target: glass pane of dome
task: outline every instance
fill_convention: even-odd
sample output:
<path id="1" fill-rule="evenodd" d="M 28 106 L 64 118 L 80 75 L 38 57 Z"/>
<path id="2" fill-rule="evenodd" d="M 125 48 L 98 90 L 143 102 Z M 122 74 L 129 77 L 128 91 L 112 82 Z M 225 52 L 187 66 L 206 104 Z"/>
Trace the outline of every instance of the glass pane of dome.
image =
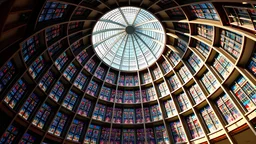
<path id="1" fill-rule="evenodd" d="M 117 8 L 109 12 L 102 16 L 96 24 L 93 30 L 92 39 L 93 46 L 95 51 L 100 58 L 107 64 L 112 67 L 119 70 L 126 71 L 131 71 L 142 70 L 156 62 L 156 61 L 161 55 L 164 49 L 166 40 L 165 33 L 163 27 L 159 21 L 152 14 L 145 10 L 140 8 L 134 7 L 120 7 L 122 8 Z"/>

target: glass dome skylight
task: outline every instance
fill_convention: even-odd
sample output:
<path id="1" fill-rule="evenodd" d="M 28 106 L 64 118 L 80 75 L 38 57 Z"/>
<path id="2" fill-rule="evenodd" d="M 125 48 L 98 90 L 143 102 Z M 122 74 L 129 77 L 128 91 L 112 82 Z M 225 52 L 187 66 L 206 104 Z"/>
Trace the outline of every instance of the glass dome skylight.
<path id="1" fill-rule="evenodd" d="M 92 41 L 95 50 L 98 56 L 107 64 L 114 68 L 125 71 L 134 71 L 143 69 L 153 64 L 161 55 L 165 46 L 166 39 L 164 30 L 160 22 L 152 14 L 145 10 L 140 8 L 132 7 L 120 7 L 122 8 L 117 8 L 109 12 L 102 16 L 96 24 L 93 30 Z"/>

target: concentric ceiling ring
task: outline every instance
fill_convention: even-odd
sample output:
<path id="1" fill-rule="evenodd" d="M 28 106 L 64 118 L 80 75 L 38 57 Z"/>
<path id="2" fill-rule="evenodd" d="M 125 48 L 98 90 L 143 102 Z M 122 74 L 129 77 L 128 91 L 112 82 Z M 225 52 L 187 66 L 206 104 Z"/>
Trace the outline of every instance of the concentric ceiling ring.
<path id="1" fill-rule="evenodd" d="M 153 64 L 161 55 L 164 49 L 166 40 L 164 28 L 157 18 L 147 11 L 143 9 L 134 7 L 120 7 L 122 8 L 117 8 L 109 12 L 102 16 L 96 24 L 93 30 L 92 38 L 92 42 L 95 50 L 97 54 L 105 63 L 114 68 L 119 70 L 126 71 L 132 71 L 141 70 Z"/>

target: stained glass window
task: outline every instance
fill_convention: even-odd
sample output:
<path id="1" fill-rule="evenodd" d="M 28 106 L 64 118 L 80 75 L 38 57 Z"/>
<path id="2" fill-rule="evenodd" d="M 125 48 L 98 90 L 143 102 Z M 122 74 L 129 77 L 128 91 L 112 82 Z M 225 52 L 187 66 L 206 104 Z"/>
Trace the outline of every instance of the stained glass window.
<path id="1" fill-rule="evenodd" d="M 16 127 L 12 125 L 10 125 L 7 130 L 2 136 L 0 140 L 0 143 L 3 144 L 10 144 L 14 142 L 16 138 L 17 134 L 18 136 L 19 129 Z"/>
<path id="2" fill-rule="evenodd" d="M 178 64 L 178 63 L 181 59 L 179 55 L 176 53 L 172 51 L 170 51 L 167 53 L 167 57 L 171 60 L 170 61 L 174 66 Z"/>
<path id="3" fill-rule="evenodd" d="M 58 81 L 54 86 L 52 90 L 49 95 L 49 97 L 51 97 L 54 101 L 59 102 L 59 101 L 64 93 L 65 88 L 63 84 L 61 83 L 63 82 Z"/>
<path id="4" fill-rule="evenodd" d="M 78 54 L 76 58 L 80 64 L 84 65 L 86 61 L 87 57 L 88 59 L 88 54 L 86 50 L 84 50 Z"/>
<path id="5" fill-rule="evenodd" d="M 82 98 L 81 102 L 77 111 L 78 114 L 83 116 L 88 117 L 91 109 L 92 103 L 91 101 L 86 99 L 87 98 Z"/>
<path id="6" fill-rule="evenodd" d="M 93 73 L 94 69 L 96 65 L 96 62 L 92 59 L 91 59 L 85 64 L 84 68 L 88 70 L 89 72 Z"/>
<path id="7" fill-rule="evenodd" d="M 219 84 L 213 75 L 210 71 L 206 71 L 208 72 L 205 72 L 201 79 L 202 84 L 205 86 L 206 90 L 210 93 L 214 92 L 216 88 L 217 89 L 219 85 Z"/>
<path id="8" fill-rule="evenodd" d="M 182 82 L 186 82 L 185 83 L 192 78 L 192 75 L 189 70 L 186 66 L 182 66 L 178 71 L 180 75 L 182 80 L 184 81 Z"/>
<path id="9" fill-rule="evenodd" d="M 123 109 L 123 123 L 126 124 L 134 124 L 135 122 L 135 113 L 134 109 Z"/>
<path id="10" fill-rule="evenodd" d="M 37 52 L 40 47 L 39 37 L 40 36 L 36 35 L 30 38 L 22 44 L 22 52 L 25 63 L 26 62 Z"/>
<path id="11" fill-rule="evenodd" d="M 154 87 L 148 87 L 150 88 L 145 88 L 147 89 L 140 91 L 142 92 L 142 96 L 143 102 L 151 101 L 157 99 L 157 97 Z"/>
<path id="12" fill-rule="evenodd" d="M 108 143 L 109 138 L 110 134 L 110 128 L 107 128 L 103 127 L 101 131 L 100 142 L 100 144 L 103 144 Z"/>
<path id="13" fill-rule="evenodd" d="M 77 49 L 83 45 L 83 40 L 81 40 L 74 42 L 71 46 L 71 48 L 73 52 L 77 50 Z"/>
<path id="14" fill-rule="evenodd" d="M 207 106 L 200 110 L 200 112 L 206 125 L 207 125 L 209 131 L 212 132 L 213 132 L 219 129 L 220 128 L 220 124 L 212 109 L 207 105 Z"/>
<path id="15" fill-rule="evenodd" d="M 90 82 L 87 88 L 86 93 L 92 96 L 95 96 L 96 98 L 96 93 L 98 89 L 98 85 L 99 87 L 98 83 L 94 82 L 95 81 L 90 81 Z"/>
<path id="16" fill-rule="evenodd" d="M 182 126 L 179 120 L 177 121 L 171 122 L 170 124 L 172 135 L 173 138 L 175 143 L 186 142 L 186 136 Z"/>
<path id="17" fill-rule="evenodd" d="M 146 130 L 147 142 L 151 144 L 155 144 L 155 136 L 153 128 L 147 128 Z"/>
<path id="18" fill-rule="evenodd" d="M 72 91 L 69 91 L 69 92 L 66 96 L 63 103 L 62 102 L 62 106 L 63 106 L 68 109 L 70 110 L 74 110 L 73 109 L 78 98 L 78 95 Z"/>
<path id="19" fill-rule="evenodd" d="M 118 92 L 114 89 L 112 89 L 110 99 L 109 101 L 112 102 L 114 102 L 116 96 L 116 92 Z"/>
<path id="20" fill-rule="evenodd" d="M 57 52 L 61 50 L 63 45 L 62 44 L 61 42 L 56 42 L 58 43 L 55 43 L 49 47 L 48 48 L 49 54 L 52 56 L 56 54 Z"/>
<path id="21" fill-rule="evenodd" d="M 248 68 L 250 72 L 254 75 L 255 78 L 256 76 L 256 52 L 254 52 L 249 63 Z"/>
<path id="22" fill-rule="evenodd" d="M 135 130 L 133 129 L 123 129 L 123 142 L 124 144 L 135 143 Z"/>
<path id="23" fill-rule="evenodd" d="M 233 65 L 223 56 L 220 54 L 218 54 L 215 59 L 215 60 L 213 64 L 214 67 L 221 77 L 225 79 L 226 78 L 227 78 L 230 73 L 231 73 L 233 69 Z"/>
<path id="24" fill-rule="evenodd" d="M 162 63 L 162 67 L 164 71 L 164 73 L 168 73 L 172 68 L 172 67 L 167 60 L 164 60 Z"/>
<path id="25" fill-rule="evenodd" d="M 198 56 L 193 53 L 189 56 L 188 61 L 188 62 L 193 70 L 196 72 L 198 71 L 203 64 L 202 61 Z"/>
<path id="26" fill-rule="evenodd" d="M 85 90 L 86 88 L 86 86 L 87 76 L 86 76 L 82 73 L 80 73 L 77 77 L 74 82 L 74 86 L 78 87 L 80 90 Z"/>
<path id="27" fill-rule="evenodd" d="M 199 103 L 200 102 L 204 99 L 205 99 L 205 97 L 200 88 L 197 84 L 192 85 L 189 89 L 189 93 L 193 99 L 195 103 Z"/>
<path id="28" fill-rule="evenodd" d="M 58 112 L 55 117 L 48 131 L 48 132 L 57 136 L 60 136 L 61 135 L 64 128 L 67 120 L 68 118 L 66 115 L 60 112 Z"/>
<path id="29" fill-rule="evenodd" d="M 112 118 L 112 116 L 113 108 L 111 107 L 107 107 L 106 111 L 105 120 L 104 121 L 106 122 L 110 122 Z"/>
<path id="30" fill-rule="evenodd" d="M 10 107 L 13 109 L 20 100 L 23 97 L 27 90 L 27 84 L 21 79 L 20 78 L 14 86 L 13 86 L 11 90 L 7 95 L 4 100 L 8 105 Z"/>
<path id="31" fill-rule="evenodd" d="M 191 107 L 190 103 L 185 93 L 180 93 L 182 94 L 177 95 L 177 99 L 179 106 L 182 112 L 183 111 L 184 111 Z"/>
<path id="32" fill-rule="evenodd" d="M 243 76 L 239 76 L 235 82 L 231 85 L 231 90 L 233 93 L 238 99 L 246 109 L 247 110 L 249 111 L 254 109 L 256 105 L 256 90 Z"/>
<path id="33" fill-rule="evenodd" d="M 213 27 L 211 26 L 198 24 L 197 27 L 197 31 L 199 35 L 209 40 L 212 40 L 213 32 Z"/>
<path id="34" fill-rule="evenodd" d="M 179 39 L 178 38 L 177 46 L 181 51 L 185 52 L 187 49 L 187 43 L 186 43 L 183 41 Z"/>
<path id="35" fill-rule="evenodd" d="M 43 91 L 47 91 L 51 85 L 55 78 L 55 76 L 50 69 L 43 77 L 40 82 L 39 85 L 39 86 Z"/>
<path id="36" fill-rule="evenodd" d="M 113 118 L 113 122 L 116 123 L 122 123 L 122 109 L 118 108 L 115 108 L 114 111 Z"/>
<path id="37" fill-rule="evenodd" d="M 169 140 L 167 130 L 166 131 L 165 126 L 161 125 L 156 127 L 155 128 L 156 142 L 159 143 L 169 143 Z"/>
<path id="38" fill-rule="evenodd" d="M 128 86 L 133 86 L 134 85 L 134 81 L 133 76 L 126 75 L 125 78 L 125 85 Z"/>
<path id="39" fill-rule="evenodd" d="M 111 88 L 110 88 L 103 86 L 99 95 L 99 98 L 104 100 L 109 101 L 111 93 Z"/>
<path id="40" fill-rule="evenodd" d="M 210 3 L 203 3 L 199 4 L 192 4 L 191 7 L 191 11 L 197 18 L 206 19 L 215 20 L 219 20 L 219 15 L 218 17 L 217 13 L 214 8 L 212 4 Z"/>
<path id="41" fill-rule="evenodd" d="M 117 103 L 122 103 L 123 97 L 123 91 L 122 90 L 119 90 L 117 91 L 116 100 Z"/>
<path id="42" fill-rule="evenodd" d="M 136 136 L 137 140 L 136 138 L 136 143 L 139 144 L 144 144 L 145 142 L 145 138 L 144 129 L 137 129 L 136 132 L 137 135 Z"/>
<path id="43" fill-rule="evenodd" d="M 118 84 L 121 86 L 124 86 L 125 80 L 125 76 L 124 75 L 120 75 Z"/>
<path id="44" fill-rule="evenodd" d="M 145 122 L 151 122 L 151 119 L 149 107 L 144 107 L 144 112 Z"/>
<path id="45" fill-rule="evenodd" d="M 134 81 L 133 86 L 138 86 L 139 84 L 139 82 L 137 74 L 133 76 Z"/>
<path id="46" fill-rule="evenodd" d="M 60 36 L 61 35 L 61 31 L 62 27 L 61 25 L 57 25 L 46 29 L 45 31 L 46 35 L 46 41 L 48 42 L 53 39 Z"/>
<path id="47" fill-rule="evenodd" d="M 67 139 L 69 140 L 76 141 L 78 142 L 81 136 L 84 125 L 84 124 L 83 122 L 76 119 L 74 119 L 74 120 L 70 127 L 69 131 L 67 135 Z"/>
<path id="48" fill-rule="evenodd" d="M 56 62 L 54 62 L 58 70 L 62 70 L 65 65 L 67 62 L 69 58 L 68 57 L 65 51 L 64 53 L 59 56 L 55 61 Z"/>
<path id="49" fill-rule="evenodd" d="M 48 117 L 50 114 L 52 110 L 52 109 L 48 104 L 44 103 L 40 109 L 38 111 L 32 123 L 33 124 L 41 129 L 43 128 L 48 118 Z"/>
<path id="50" fill-rule="evenodd" d="M 207 57 L 209 53 L 210 49 L 210 47 L 202 42 L 201 41 L 197 41 L 196 44 L 196 49 L 202 54 L 203 54 L 204 57 Z"/>
<path id="51" fill-rule="evenodd" d="M 116 74 L 114 72 L 110 72 L 107 74 L 106 81 L 107 82 L 113 84 L 115 84 L 116 78 Z"/>
<path id="52" fill-rule="evenodd" d="M 137 123 L 142 123 L 143 121 L 142 108 L 138 108 L 135 110 L 136 122 Z"/>
<path id="53" fill-rule="evenodd" d="M 25 133 L 22 138 L 20 142 L 20 144 L 33 144 L 36 140 L 36 138 L 32 135 L 28 133 Z"/>
<path id="54" fill-rule="evenodd" d="M 162 115 L 159 105 L 154 105 L 150 107 L 150 110 L 152 118 L 153 121 L 157 121 L 162 119 Z"/>
<path id="55" fill-rule="evenodd" d="M 77 16 L 86 16 L 90 14 L 91 10 L 80 7 L 78 7 L 75 11 L 74 15 Z"/>
<path id="56" fill-rule="evenodd" d="M 170 99 L 166 101 L 165 100 L 164 105 L 167 116 L 168 117 L 170 117 L 177 114 L 176 107 L 175 109 L 174 101 L 171 99 Z"/>
<path id="57" fill-rule="evenodd" d="M 40 22 L 49 20 L 54 19 L 58 19 L 62 18 L 66 11 L 66 9 L 68 6 L 69 5 L 55 2 L 48 2 L 44 5 L 44 9 L 42 10 L 38 21 Z"/>
<path id="58" fill-rule="evenodd" d="M 134 98 L 134 102 L 136 103 L 140 103 L 141 101 L 140 90 L 137 90 L 133 93 L 135 93 Z"/>
<path id="59" fill-rule="evenodd" d="M 45 61 L 43 57 L 41 55 L 39 58 L 35 60 L 29 68 L 29 70 L 28 70 L 30 74 L 34 79 L 40 74 L 42 70 L 45 65 Z"/>
<path id="60" fill-rule="evenodd" d="M 221 33 L 220 44 L 222 48 L 226 51 L 232 56 L 235 58 L 238 58 L 241 52 L 242 44 L 243 37 L 240 35 L 236 33 L 226 30 L 223 30 L 222 28 Z"/>
<path id="61" fill-rule="evenodd" d="M 78 29 L 76 28 L 82 27 L 83 23 L 84 22 L 70 22 L 69 25 L 69 30 Z"/>
<path id="62" fill-rule="evenodd" d="M 189 32 L 189 25 L 186 23 L 173 23 L 175 28 L 180 31 L 183 32 L 183 31 L 188 32 Z"/>
<path id="63" fill-rule="evenodd" d="M 88 129 L 87 132 L 86 137 L 85 135 L 84 143 L 89 143 L 96 144 L 98 141 L 100 134 L 100 128 L 102 127 L 95 125 L 93 125 L 91 124 Z"/>
<path id="64" fill-rule="evenodd" d="M 200 125 L 199 126 L 199 122 L 198 120 L 194 114 L 190 114 L 192 115 L 187 116 L 185 119 L 189 129 L 191 136 L 193 139 L 204 135 L 204 134 Z"/>
<path id="65" fill-rule="evenodd" d="M 173 91 L 180 87 L 181 87 L 181 83 L 180 83 L 178 78 L 175 74 L 173 75 L 168 79 L 169 81 L 170 87 L 171 85 L 171 90 Z"/>
<path id="66" fill-rule="evenodd" d="M 15 73 L 16 73 L 16 69 L 12 61 L 10 61 L 0 69 L 0 92 L 4 89 L 7 84 L 12 80 Z"/>
<path id="67" fill-rule="evenodd" d="M 33 111 L 37 105 L 39 101 L 39 97 L 35 94 L 33 93 L 31 96 L 30 95 L 21 109 L 19 113 L 20 116 L 27 120 L 30 116 Z"/>
<path id="68" fill-rule="evenodd" d="M 237 109 L 231 101 L 229 97 L 225 94 L 221 96 L 216 100 L 216 103 L 221 113 L 225 119 L 227 123 L 233 122 L 234 121 L 240 117 L 240 114 Z"/>
<path id="69" fill-rule="evenodd" d="M 183 13 L 180 9 L 181 8 L 173 8 L 171 9 L 166 11 L 166 12 L 170 18 L 171 19 L 176 18 L 180 18 L 178 19 L 183 18 L 185 17 Z"/>
<path id="70" fill-rule="evenodd" d="M 134 91 L 130 91 L 126 90 L 125 89 L 123 99 L 123 103 L 127 103 L 130 104 L 134 103 Z"/>
<path id="71" fill-rule="evenodd" d="M 111 144 L 120 144 L 121 142 L 121 129 L 117 129 L 113 128 L 111 132 L 110 141 Z"/>
<path id="72" fill-rule="evenodd" d="M 63 76 L 67 78 L 67 80 L 71 81 L 75 74 L 78 70 L 76 66 L 72 63 L 66 68 L 66 69 L 63 74 Z"/>
<path id="73" fill-rule="evenodd" d="M 104 119 L 106 108 L 106 106 L 102 104 L 97 104 L 95 107 L 95 108 L 92 118 L 98 120 L 103 121 Z"/>
<path id="74" fill-rule="evenodd" d="M 165 82 L 163 82 L 158 85 L 159 91 L 161 95 L 160 97 L 163 97 L 169 94 L 170 94 L 169 88 L 167 86 Z"/>
<path id="75" fill-rule="evenodd" d="M 96 70 L 94 75 L 98 78 L 103 80 L 104 78 L 105 72 L 106 72 L 104 68 L 102 67 L 98 67 L 97 70 Z"/>
<path id="76" fill-rule="evenodd" d="M 150 73 L 146 72 L 144 73 L 143 73 L 141 77 L 142 77 L 142 82 L 143 84 L 150 83 L 152 81 L 150 75 Z"/>

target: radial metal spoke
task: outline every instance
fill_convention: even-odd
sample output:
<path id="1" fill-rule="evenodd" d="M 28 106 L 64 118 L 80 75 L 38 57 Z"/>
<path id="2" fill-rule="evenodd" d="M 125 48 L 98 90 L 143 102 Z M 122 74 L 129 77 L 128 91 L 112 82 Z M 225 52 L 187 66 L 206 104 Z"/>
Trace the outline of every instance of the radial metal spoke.
<path id="1" fill-rule="evenodd" d="M 127 25 L 128 27 L 129 24 L 123 12 L 119 7 L 118 9 L 121 14 Z"/>
<path id="2" fill-rule="evenodd" d="M 137 29 L 146 31 L 150 31 L 159 33 L 164 34 L 164 31 L 159 30 L 150 28 L 135 28 Z"/>
<path id="3" fill-rule="evenodd" d="M 122 54 L 121 60 L 120 64 L 119 69 L 121 69 L 124 58 L 123 59 L 125 51 L 125 50 L 127 43 L 128 39 L 130 35 L 127 35 L 126 42 L 125 40 L 124 48 Z"/>
<path id="4" fill-rule="evenodd" d="M 106 41 L 110 39 L 123 33 L 125 32 L 121 32 L 119 33 L 118 33 L 112 36 L 102 40 L 99 42 L 95 44 L 94 45 L 95 48 L 99 45 Z"/>
<path id="5" fill-rule="evenodd" d="M 162 45 L 166 45 L 164 43 L 156 39 L 155 38 L 145 34 L 141 32 L 137 31 L 137 33 L 138 33 L 149 38 L 158 43 Z"/>
<path id="6" fill-rule="evenodd" d="M 93 35 L 97 35 L 98 34 L 107 32 L 112 31 L 125 31 L 125 29 L 123 28 L 116 28 L 114 29 L 106 29 L 99 31 L 97 31 L 93 32 Z"/>
<path id="7" fill-rule="evenodd" d="M 126 34 L 124 34 L 121 36 L 113 42 L 114 43 L 110 46 L 111 47 L 109 48 L 114 47 L 114 44 L 115 46 L 118 41 L 119 41 L 123 38 L 124 38 Z M 104 59 L 106 56 L 111 50 L 110 48 L 103 57 L 102 59 Z"/>
<path id="8" fill-rule="evenodd" d="M 140 8 L 136 15 L 134 21 L 132 22 L 132 26 L 134 26 L 135 28 L 134 23 L 136 22 L 139 12 L 140 14 L 141 9 Z"/>
<path id="9" fill-rule="evenodd" d="M 99 21 L 110 23 L 122 26 L 122 27 L 126 27 L 126 25 L 124 25 L 118 22 L 106 19 L 100 19 Z"/>
<path id="10" fill-rule="evenodd" d="M 134 43 L 133 36 L 134 35 L 131 36 L 133 48 L 135 54 L 135 58 L 137 69 L 139 69 L 138 58 L 137 60 L 137 55 Z"/>
<path id="11" fill-rule="evenodd" d="M 154 57 L 156 60 L 157 58 L 154 53 L 144 40 L 137 34 L 135 32 L 135 37 L 136 35 L 141 42 L 142 40 L 142 42 L 148 49 Z"/>
<path id="12" fill-rule="evenodd" d="M 112 59 L 111 64 L 111 66 L 118 52 L 118 50 L 117 48 L 117 52 L 116 52 L 114 57 Z M 126 35 L 125 35 L 122 40 L 122 41 L 119 46 L 120 47 L 124 41 L 124 39 L 128 36 Z"/>
<path id="13" fill-rule="evenodd" d="M 158 22 L 158 20 L 157 19 L 153 19 L 155 20 L 148 21 L 141 23 L 138 24 L 133 27 L 136 27 L 141 26 L 145 24 L 156 22 Z"/>
<path id="14" fill-rule="evenodd" d="M 143 52 L 141 48 L 139 47 L 139 49 L 141 52 L 143 56 L 144 60 L 148 66 L 148 63 Z M 135 48 L 135 46 L 134 41 L 136 42 L 138 46 L 139 46 L 139 42 L 138 44 L 137 40 L 134 35 L 132 35 L 132 39 L 134 39 L 136 40 L 133 40 L 133 44 Z M 138 68 L 139 68 L 139 64 L 138 64 Z M 136 57 L 138 56 L 137 54 Z M 138 63 L 138 60 L 137 62 Z"/>

